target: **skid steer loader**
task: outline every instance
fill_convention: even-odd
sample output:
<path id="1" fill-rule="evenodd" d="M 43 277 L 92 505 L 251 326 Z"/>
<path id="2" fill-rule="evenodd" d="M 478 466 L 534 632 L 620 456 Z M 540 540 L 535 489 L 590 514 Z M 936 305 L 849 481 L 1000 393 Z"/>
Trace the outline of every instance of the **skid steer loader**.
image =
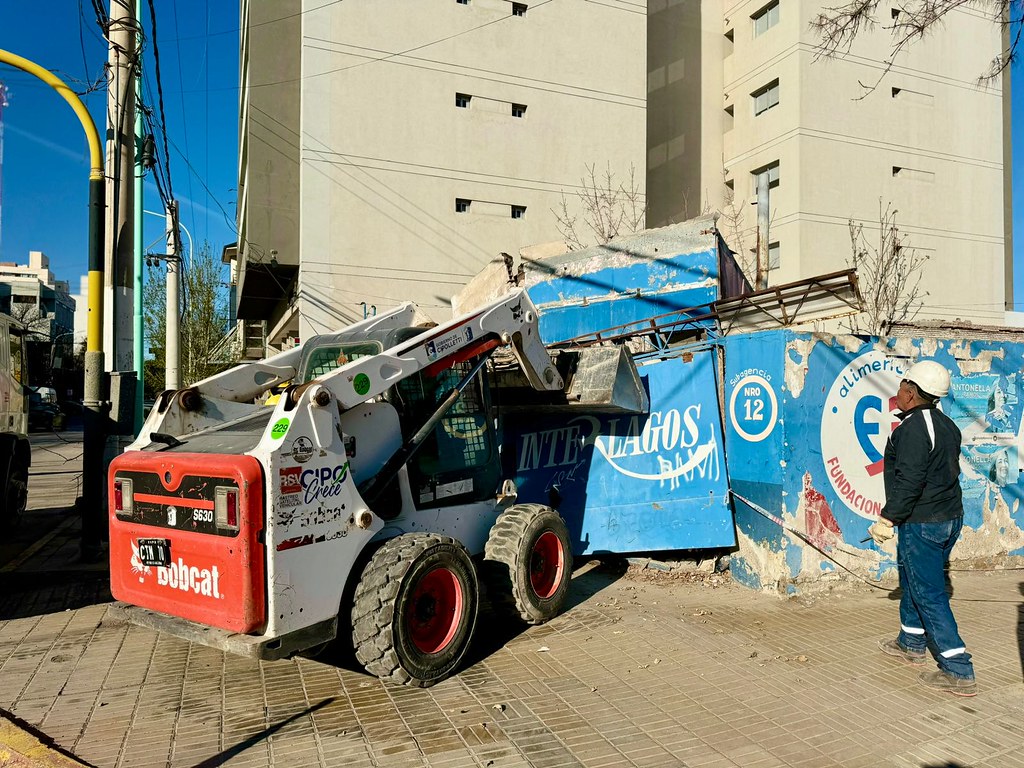
<path id="1" fill-rule="evenodd" d="M 409 303 L 256 363 L 238 366 L 187 389 L 162 393 L 136 441 L 111 464 L 108 487 L 112 592 L 130 621 L 221 649 L 271 660 L 316 648 L 343 632 L 350 635 L 356 658 L 371 673 L 399 683 L 428 687 L 455 672 L 474 635 L 482 579 L 496 610 L 524 623 L 543 623 L 559 613 L 570 585 L 572 552 L 567 526 L 556 511 L 546 505 L 517 503 L 514 483 L 503 478 L 496 419 L 500 414 L 491 404 L 487 362 L 494 353 L 514 355 L 515 373 L 529 391 L 566 402 L 563 375 L 538 336 L 536 312 L 526 293 L 518 289 L 442 326 L 414 327 L 415 307 Z M 257 402 L 285 382 L 290 382 L 273 405 Z M 630 385 L 642 392 L 630 360 L 625 367 Z"/>

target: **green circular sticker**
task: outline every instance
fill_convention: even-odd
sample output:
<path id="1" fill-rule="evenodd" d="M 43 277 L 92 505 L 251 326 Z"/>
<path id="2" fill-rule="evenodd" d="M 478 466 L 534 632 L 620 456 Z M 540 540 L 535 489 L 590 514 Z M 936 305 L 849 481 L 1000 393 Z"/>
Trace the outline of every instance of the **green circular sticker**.
<path id="1" fill-rule="evenodd" d="M 271 436 L 275 439 L 282 439 L 286 434 L 290 424 L 290 420 L 286 418 L 281 418 L 273 426 L 271 430 Z"/>
<path id="2" fill-rule="evenodd" d="M 365 374 L 360 373 L 354 378 L 353 385 L 357 394 L 364 395 L 370 390 L 370 378 Z"/>

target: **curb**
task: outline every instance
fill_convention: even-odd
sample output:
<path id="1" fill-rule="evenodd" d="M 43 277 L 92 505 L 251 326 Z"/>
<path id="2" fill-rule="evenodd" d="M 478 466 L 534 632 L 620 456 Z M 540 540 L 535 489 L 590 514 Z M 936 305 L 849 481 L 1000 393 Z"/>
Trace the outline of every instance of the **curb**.
<path id="1" fill-rule="evenodd" d="M 89 764 L 83 762 L 56 747 L 47 736 L 28 730 L 27 725 L 4 710 L 0 710 L 0 766 L 7 768 L 90 768 Z"/>

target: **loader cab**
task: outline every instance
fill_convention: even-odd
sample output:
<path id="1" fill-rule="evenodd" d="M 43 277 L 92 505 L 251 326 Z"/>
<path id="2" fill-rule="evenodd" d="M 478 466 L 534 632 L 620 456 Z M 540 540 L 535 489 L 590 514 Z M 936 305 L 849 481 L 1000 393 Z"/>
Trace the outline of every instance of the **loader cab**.
<path id="1" fill-rule="evenodd" d="M 471 382 L 407 465 L 411 496 L 417 509 L 451 506 L 492 499 L 500 483 L 501 468 L 496 432 L 490 415 L 490 399 L 486 376 L 482 372 Z M 435 371 L 421 371 L 400 381 L 386 393 L 385 397 L 399 412 L 403 441 L 408 441 L 427 421 L 454 387 L 473 368 L 474 360 L 469 360 Z M 381 340 L 385 348 L 398 345 L 424 332 L 423 326 L 390 330 Z"/>
<path id="2" fill-rule="evenodd" d="M 500 463 L 496 435 L 489 413 L 489 393 L 486 379 L 481 373 L 465 390 L 407 465 L 412 498 L 417 509 L 460 504 L 493 498 L 500 481 Z M 403 380 L 393 388 L 392 399 L 399 411 L 404 440 L 408 440 L 426 421 L 455 386 L 472 369 L 472 362 L 461 362 L 440 372 L 435 376 L 420 373 Z"/>
<path id="3" fill-rule="evenodd" d="M 500 482 L 501 470 L 497 439 L 493 423 L 489 415 L 489 391 L 486 377 L 481 373 L 466 389 L 407 464 L 411 497 L 417 509 L 458 505 L 493 498 Z M 403 442 L 408 441 L 423 426 L 454 387 L 471 370 L 474 360 L 456 363 L 439 371 L 422 371 L 403 379 L 385 393 L 384 397 L 398 412 Z M 311 381 L 361 357 L 374 355 L 423 333 L 424 327 L 405 327 L 370 333 L 357 340 L 339 334 L 321 338 L 303 354 L 299 364 L 299 384 Z M 399 505 L 385 504 L 382 509 L 394 508 L 397 515 Z"/>

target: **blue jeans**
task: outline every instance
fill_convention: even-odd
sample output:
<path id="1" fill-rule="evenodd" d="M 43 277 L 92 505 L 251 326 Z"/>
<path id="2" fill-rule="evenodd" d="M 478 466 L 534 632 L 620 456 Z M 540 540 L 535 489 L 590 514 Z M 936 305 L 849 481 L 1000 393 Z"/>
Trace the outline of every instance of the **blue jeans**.
<path id="1" fill-rule="evenodd" d="M 898 526 L 897 555 L 900 585 L 902 592 L 900 607 L 901 631 L 897 640 L 905 647 L 917 651 L 930 650 L 942 670 L 956 677 L 974 679 L 974 669 L 959 633 L 946 590 L 945 567 L 962 527 L 963 517 L 952 520 L 929 523 L 904 523 Z"/>

